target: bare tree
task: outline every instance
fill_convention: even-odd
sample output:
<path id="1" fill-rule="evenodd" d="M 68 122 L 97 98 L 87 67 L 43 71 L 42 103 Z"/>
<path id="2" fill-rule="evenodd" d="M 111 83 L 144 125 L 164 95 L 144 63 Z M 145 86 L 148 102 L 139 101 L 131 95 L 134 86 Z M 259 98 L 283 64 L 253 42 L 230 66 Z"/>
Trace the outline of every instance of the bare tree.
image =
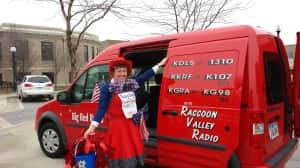
<path id="1" fill-rule="evenodd" d="M 191 31 L 197 29 L 206 29 L 213 25 L 211 24 L 222 23 L 228 23 L 230 16 L 235 12 L 239 10 L 246 9 L 250 1 L 246 3 L 239 0 L 162 0 L 158 1 L 152 1 L 151 4 L 144 2 L 143 6 L 143 17 L 141 20 L 146 23 L 148 23 L 162 27 L 166 32 L 182 32 Z"/>
<path id="2" fill-rule="evenodd" d="M 117 0 L 35 0 L 41 2 L 52 2 L 58 5 L 65 22 L 66 30 L 66 40 L 68 52 L 70 60 L 71 70 L 71 78 L 74 79 L 78 71 L 76 52 L 83 37 L 86 32 L 92 25 L 98 21 L 103 19 L 110 13 L 118 17 L 123 17 L 122 12 L 125 9 L 121 7 L 121 5 L 117 3 Z"/>

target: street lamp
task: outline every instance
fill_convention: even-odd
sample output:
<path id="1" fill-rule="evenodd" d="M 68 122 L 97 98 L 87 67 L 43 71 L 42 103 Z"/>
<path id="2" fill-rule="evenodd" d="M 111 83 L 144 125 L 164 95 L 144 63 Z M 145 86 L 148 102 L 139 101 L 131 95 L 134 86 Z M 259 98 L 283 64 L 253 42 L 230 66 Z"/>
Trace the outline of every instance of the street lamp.
<path id="1" fill-rule="evenodd" d="M 10 47 L 10 51 L 12 56 L 12 62 L 13 76 L 13 88 L 15 92 L 16 89 L 16 60 L 15 56 L 16 52 L 16 48 L 17 47 L 14 46 Z"/>
<path id="2" fill-rule="evenodd" d="M 276 29 L 277 36 L 279 39 L 279 37 L 281 30 L 280 26 L 278 25 Z"/>

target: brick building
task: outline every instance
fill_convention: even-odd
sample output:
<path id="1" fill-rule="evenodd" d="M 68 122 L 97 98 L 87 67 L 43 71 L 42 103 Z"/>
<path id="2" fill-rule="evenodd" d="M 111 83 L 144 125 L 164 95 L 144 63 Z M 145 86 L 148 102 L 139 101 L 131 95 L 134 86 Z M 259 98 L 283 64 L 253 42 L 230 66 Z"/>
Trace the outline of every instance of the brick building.
<path id="1" fill-rule="evenodd" d="M 17 50 L 15 55 L 16 59 L 16 78 L 19 79 L 25 74 L 46 74 L 54 81 L 57 87 L 65 87 L 70 81 L 70 66 L 66 43 L 65 32 L 63 29 L 33 26 L 4 23 L 0 26 L 0 81 L 4 81 L 13 82 L 13 64 L 12 53 L 10 53 L 10 47 L 15 46 Z M 85 64 L 100 52 L 104 48 L 108 45 L 120 41 L 110 41 L 100 42 L 96 35 L 89 34 L 85 34 L 77 51 L 78 67 L 83 68 Z"/>

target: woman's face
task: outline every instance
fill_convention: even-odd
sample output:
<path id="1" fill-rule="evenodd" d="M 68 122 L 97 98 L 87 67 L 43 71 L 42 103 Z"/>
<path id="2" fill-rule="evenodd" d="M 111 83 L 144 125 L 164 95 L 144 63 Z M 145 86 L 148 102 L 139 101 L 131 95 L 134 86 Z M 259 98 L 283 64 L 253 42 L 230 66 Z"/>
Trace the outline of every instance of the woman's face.
<path id="1" fill-rule="evenodd" d="M 128 75 L 127 74 L 127 68 L 125 67 L 115 67 L 114 70 L 113 74 L 113 78 L 116 80 L 124 80 L 126 79 Z"/>

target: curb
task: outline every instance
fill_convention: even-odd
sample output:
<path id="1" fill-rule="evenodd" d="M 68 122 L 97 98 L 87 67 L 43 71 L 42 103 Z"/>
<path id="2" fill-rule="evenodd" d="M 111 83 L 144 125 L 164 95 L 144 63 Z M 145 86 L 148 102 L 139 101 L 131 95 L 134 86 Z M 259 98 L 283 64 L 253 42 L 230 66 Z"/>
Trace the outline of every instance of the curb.
<path id="1" fill-rule="evenodd" d="M 4 109 L 7 105 L 7 98 L 5 97 L 0 97 L 0 105 L 1 109 Z"/>
<path id="2" fill-rule="evenodd" d="M 10 123 L 4 119 L 0 117 L 0 130 L 10 128 L 14 126 L 14 125 Z M 0 132 L 2 132 L 1 130 Z"/>
<path id="3" fill-rule="evenodd" d="M 0 126 L 0 132 L 8 132 L 12 130 L 13 129 L 15 129 L 22 126 L 23 125 L 28 124 L 32 124 L 32 121 L 26 121 L 16 124 L 12 124 L 8 123 L 11 125 L 7 125 L 1 128 Z M 33 129 L 34 131 L 36 130 L 34 129 Z"/>
<path id="4" fill-rule="evenodd" d="M 0 105 L 1 111 L 0 109 L 0 114 L 3 113 L 11 112 L 6 108 L 9 108 L 8 100 L 11 99 L 17 99 L 17 96 L 13 94 L 8 94 L 10 95 L 0 95 Z M 14 125 L 10 123 L 4 119 L 5 118 L 0 117 L 0 130 L 7 128 L 9 128 L 13 126 Z M 17 109 L 23 109 L 24 107 L 19 101 L 18 99 L 16 105 Z"/>
<path id="5" fill-rule="evenodd" d="M 17 95 L 16 95 L 12 93 L 13 94 L 7 94 L 1 95 L 0 93 L 0 105 L 1 109 L 5 109 L 7 105 L 7 99 L 10 98 L 17 98 Z"/>

